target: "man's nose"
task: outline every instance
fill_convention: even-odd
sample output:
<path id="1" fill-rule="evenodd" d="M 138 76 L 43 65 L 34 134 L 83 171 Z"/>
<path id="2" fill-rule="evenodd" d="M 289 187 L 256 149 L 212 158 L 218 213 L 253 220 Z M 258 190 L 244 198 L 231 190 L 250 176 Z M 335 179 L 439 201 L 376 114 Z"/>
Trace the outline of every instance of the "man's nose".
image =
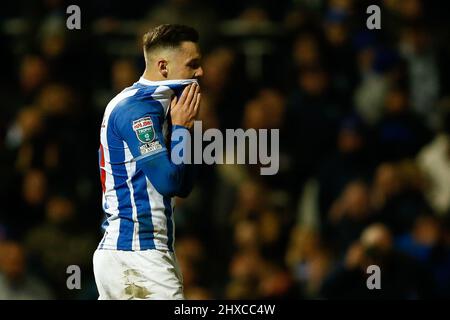
<path id="1" fill-rule="evenodd" d="M 195 77 L 202 77 L 203 75 L 203 71 L 202 67 L 199 67 L 196 72 L 195 75 Z"/>

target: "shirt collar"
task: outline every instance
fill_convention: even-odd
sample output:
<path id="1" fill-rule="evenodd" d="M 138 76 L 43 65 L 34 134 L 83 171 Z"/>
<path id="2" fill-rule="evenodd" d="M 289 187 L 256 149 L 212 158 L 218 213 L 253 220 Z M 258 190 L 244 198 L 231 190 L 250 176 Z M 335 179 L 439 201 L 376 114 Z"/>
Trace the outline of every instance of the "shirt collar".
<path id="1" fill-rule="evenodd" d="M 195 79 L 183 79 L 155 81 L 148 80 L 144 78 L 141 76 L 138 82 L 141 84 L 151 86 L 171 85 L 176 84 L 184 84 L 197 83 L 197 80 Z"/>

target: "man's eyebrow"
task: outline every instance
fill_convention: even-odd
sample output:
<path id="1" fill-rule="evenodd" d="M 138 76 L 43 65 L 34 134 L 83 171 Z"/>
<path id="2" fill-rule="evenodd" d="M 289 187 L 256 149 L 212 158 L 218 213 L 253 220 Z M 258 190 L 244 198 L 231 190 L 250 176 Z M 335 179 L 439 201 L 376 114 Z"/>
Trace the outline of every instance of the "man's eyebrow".
<path id="1" fill-rule="evenodd" d="M 189 64 L 193 62 L 198 62 L 200 61 L 202 57 L 200 56 L 193 58 L 188 60 L 186 63 L 187 64 Z"/>

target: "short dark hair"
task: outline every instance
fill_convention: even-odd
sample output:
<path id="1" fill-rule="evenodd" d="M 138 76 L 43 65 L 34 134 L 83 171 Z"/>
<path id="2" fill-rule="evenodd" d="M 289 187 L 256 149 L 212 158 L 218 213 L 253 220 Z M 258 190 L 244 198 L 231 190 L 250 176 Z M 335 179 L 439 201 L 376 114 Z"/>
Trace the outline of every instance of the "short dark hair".
<path id="1" fill-rule="evenodd" d="M 176 24 L 164 24 L 156 27 L 146 33 L 143 37 L 143 45 L 145 52 L 147 52 L 153 49 L 158 48 L 170 47 L 173 48 L 178 47 L 182 42 L 187 41 L 198 43 L 199 39 L 199 35 L 197 31 L 193 28 L 188 26 Z"/>

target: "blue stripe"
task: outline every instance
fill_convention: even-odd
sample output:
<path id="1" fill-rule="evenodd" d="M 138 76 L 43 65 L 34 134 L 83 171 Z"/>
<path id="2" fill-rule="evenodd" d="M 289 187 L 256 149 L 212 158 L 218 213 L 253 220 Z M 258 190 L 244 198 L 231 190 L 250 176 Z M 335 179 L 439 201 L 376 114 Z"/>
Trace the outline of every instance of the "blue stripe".
<path id="1" fill-rule="evenodd" d="M 111 113 L 108 125 L 107 136 L 112 173 L 114 180 L 114 189 L 115 189 L 118 201 L 118 208 L 120 221 L 119 234 L 117 242 L 117 250 L 132 250 L 132 241 L 134 228 L 134 224 L 132 220 L 132 211 L 130 191 L 126 182 L 128 178 L 126 168 L 124 163 L 125 159 L 125 152 L 123 148 L 123 142 L 115 137 L 112 131 L 114 118 Z"/>
<path id="2" fill-rule="evenodd" d="M 153 249 L 155 248 L 154 237 L 154 227 L 152 221 L 152 216 L 150 200 L 148 195 L 147 188 L 147 181 L 145 175 L 141 170 L 137 170 L 132 182 L 134 191 L 134 196 L 137 212 L 137 216 L 139 227 L 139 234 L 140 250 Z"/>
<path id="3" fill-rule="evenodd" d="M 164 195 L 163 200 L 165 208 L 164 212 L 166 217 L 167 225 L 168 249 L 169 251 L 173 251 L 173 222 L 171 200 L 171 198 Z"/>
<path id="4" fill-rule="evenodd" d="M 152 105 L 147 103 L 149 102 L 147 101 L 156 101 L 158 102 L 157 106 L 159 107 L 157 108 L 162 108 L 162 104 L 158 101 L 153 99 L 152 95 L 156 90 L 159 86 L 144 86 L 140 84 L 137 84 L 135 88 L 139 88 L 139 90 L 131 97 L 137 101 L 145 101 L 148 108 L 152 107 Z"/>
<path id="5" fill-rule="evenodd" d="M 172 85 L 168 85 L 168 86 L 174 93 L 177 97 L 177 98 L 181 98 L 180 97 L 184 89 L 187 85 L 185 84 L 170 84 Z"/>

